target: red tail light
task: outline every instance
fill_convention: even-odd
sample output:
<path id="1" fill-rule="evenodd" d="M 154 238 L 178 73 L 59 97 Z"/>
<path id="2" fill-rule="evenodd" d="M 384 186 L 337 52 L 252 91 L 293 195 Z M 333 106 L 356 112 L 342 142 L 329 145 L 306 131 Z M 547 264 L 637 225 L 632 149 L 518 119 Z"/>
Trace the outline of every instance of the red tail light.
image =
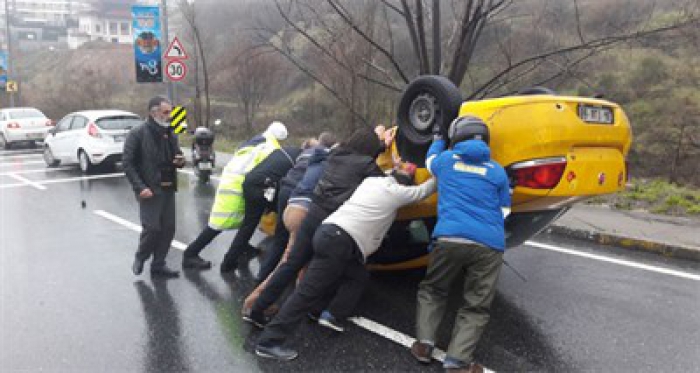
<path id="1" fill-rule="evenodd" d="M 20 124 L 16 122 L 12 122 L 7 125 L 8 130 L 9 129 L 17 129 L 21 128 Z"/>
<path id="2" fill-rule="evenodd" d="M 97 138 L 101 138 L 102 136 L 99 131 L 98 127 L 93 123 L 89 123 L 88 128 L 88 134 L 93 137 Z"/>
<path id="3" fill-rule="evenodd" d="M 48 118 L 45 124 L 47 126 L 54 126 L 55 124 L 53 120 L 49 119 Z"/>
<path id="4" fill-rule="evenodd" d="M 538 189 L 549 189 L 553 188 L 558 184 L 562 177 L 566 166 L 566 159 L 562 157 L 552 158 L 529 161 L 517 164 L 510 167 L 512 171 L 517 186 Z"/>

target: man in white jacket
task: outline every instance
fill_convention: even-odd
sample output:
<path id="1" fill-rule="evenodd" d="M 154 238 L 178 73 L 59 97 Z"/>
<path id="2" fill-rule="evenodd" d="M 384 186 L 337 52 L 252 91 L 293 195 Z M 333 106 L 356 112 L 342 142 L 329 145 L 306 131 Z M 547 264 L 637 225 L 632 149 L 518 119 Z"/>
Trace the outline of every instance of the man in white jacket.
<path id="1" fill-rule="evenodd" d="M 417 202 L 433 194 L 436 188 L 435 180 L 431 179 L 419 186 L 411 186 L 415 166 L 411 165 L 394 171 L 391 176 L 366 178 L 359 186 L 348 201 L 326 219 L 316 232 L 313 239 L 314 256 L 303 279 L 275 317 L 265 328 L 258 341 L 255 354 L 264 357 L 290 361 L 298 356 L 297 352 L 283 345 L 287 337 L 291 335 L 298 324 L 308 312 L 316 307 L 330 291 L 336 289 L 335 296 L 318 322 L 341 332 L 343 327 L 337 322 L 351 315 L 363 292 L 369 277 L 365 265 L 366 258 L 377 251 L 383 239 L 395 218 L 398 208 Z"/>

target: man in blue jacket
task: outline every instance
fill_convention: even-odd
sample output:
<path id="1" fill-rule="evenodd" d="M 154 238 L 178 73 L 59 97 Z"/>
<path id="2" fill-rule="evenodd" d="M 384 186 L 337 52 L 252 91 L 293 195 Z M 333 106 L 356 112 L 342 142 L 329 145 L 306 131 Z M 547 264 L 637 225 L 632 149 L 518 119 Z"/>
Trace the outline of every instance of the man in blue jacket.
<path id="1" fill-rule="evenodd" d="M 446 150 L 447 143 L 438 135 L 429 150 L 426 161 L 428 169 L 437 179 L 438 191 L 437 224 L 433 232 L 434 242 L 425 279 L 420 283 L 417 298 L 417 340 L 411 348 L 412 355 L 421 362 L 429 364 L 438 326 L 443 319 L 451 285 L 455 280 L 460 279 L 464 282 L 463 304 L 457 314 L 451 340 L 443 366 L 450 372 L 481 372 L 484 368 L 473 361 L 473 353 L 489 318 L 489 309 L 495 294 L 497 281 L 502 264 L 502 257 L 505 247 L 504 219 L 510 211 L 510 194 L 508 178 L 503 168 L 490 158 L 488 127 L 479 118 L 467 116 L 456 119 L 451 125 L 448 132 L 452 147 Z"/>

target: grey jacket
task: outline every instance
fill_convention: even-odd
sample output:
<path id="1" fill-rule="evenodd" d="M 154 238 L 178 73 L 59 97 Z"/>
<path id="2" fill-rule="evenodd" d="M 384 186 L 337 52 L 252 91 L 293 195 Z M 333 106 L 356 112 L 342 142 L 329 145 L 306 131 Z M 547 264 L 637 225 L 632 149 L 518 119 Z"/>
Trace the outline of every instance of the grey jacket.
<path id="1" fill-rule="evenodd" d="M 160 185 L 161 177 L 160 167 L 164 164 L 172 164 L 175 154 L 182 154 L 177 137 L 171 133 L 169 129 L 161 128 L 150 116 L 147 121 L 133 128 L 129 133 L 125 142 L 123 156 L 123 166 L 127 177 L 137 195 L 147 187 L 155 194 L 164 193 Z M 177 188 L 177 176 L 173 187 Z"/>

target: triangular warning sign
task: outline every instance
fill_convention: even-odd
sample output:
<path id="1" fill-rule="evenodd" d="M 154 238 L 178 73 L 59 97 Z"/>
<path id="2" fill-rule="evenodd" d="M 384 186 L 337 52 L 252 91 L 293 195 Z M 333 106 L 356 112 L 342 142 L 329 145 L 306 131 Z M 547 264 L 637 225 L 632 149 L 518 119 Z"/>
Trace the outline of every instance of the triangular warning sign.
<path id="1" fill-rule="evenodd" d="M 164 56 L 167 59 L 188 59 L 188 56 L 182 44 L 176 36 L 169 46 Z"/>

